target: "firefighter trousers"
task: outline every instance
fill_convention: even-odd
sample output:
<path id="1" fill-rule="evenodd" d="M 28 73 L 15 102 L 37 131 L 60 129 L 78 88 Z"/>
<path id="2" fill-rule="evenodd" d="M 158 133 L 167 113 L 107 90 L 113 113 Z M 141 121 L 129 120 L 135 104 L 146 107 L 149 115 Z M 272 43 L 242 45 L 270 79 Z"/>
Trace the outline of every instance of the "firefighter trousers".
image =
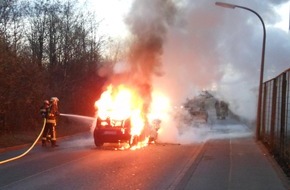
<path id="1" fill-rule="evenodd" d="M 42 136 L 42 145 L 46 145 L 46 141 L 49 140 L 46 138 L 50 137 L 51 143 L 51 144 L 53 147 L 56 143 L 56 132 L 55 127 L 57 126 L 53 123 L 46 123 Z"/>

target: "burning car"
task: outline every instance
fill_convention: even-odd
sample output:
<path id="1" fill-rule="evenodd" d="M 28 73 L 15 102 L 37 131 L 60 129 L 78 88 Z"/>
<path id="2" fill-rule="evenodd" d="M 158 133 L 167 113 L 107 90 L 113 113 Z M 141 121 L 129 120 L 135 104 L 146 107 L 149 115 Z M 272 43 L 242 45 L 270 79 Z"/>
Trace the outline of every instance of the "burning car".
<path id="1" fill-rule="evenodd" d="M 105 143 L 127 143 L 131 146 L 130 147 L 138 145 L 139 142 L 146 144 L 148 144 L 156 141 L 158 137 L 158 131 L 160 127 L 160 121 L 159 120 L 153 121 L 152 125 L 145 126 L 144 128 L 139 135 L 132 135 L 131 127 L 131 123 L 130 119 L 118 120 L 108 118 L 104 119 L 99 118 L 98 116 L 96 123 L 96 125 L 94 131 L 94 142 L 97 147 L 101 146 Z"/>
<path id="2" fill-rule="evenodd" d="M 160 127 L 161 120 L 155 119 L 150 122 L 144 110 L 144 101 L 134 90 L 124 86 L 118 86 L 114 88 L 112 86 L 108 86 L 107 90 L 103 92 L 99 100 L 95 104 L 97 111 L 97 115 L 96 122 L 93 134 L 94 142 L 97 147 L 101 146 L 105 143 L 128 143 L 130 147 L 135 146 L 141 147 L 147 145 L 152 142 L 156 142 L 158 135 L 158 131 Z"/>
<path id="3" fill-rule="evenodd" d="M 108 117 L 104 119 L 99 118 L 98 116 L 96 123 L 96 125 L 94 131 L 94 141 L 96 146 L 101 146 L 105 143 L 129 143 L 130 146 L 136 144 L 137 139 L 138 141 L 138 136 L 135 136 L 131 135 L 131 124 L 130 119 L 118 120 L 112 119 Z"/>

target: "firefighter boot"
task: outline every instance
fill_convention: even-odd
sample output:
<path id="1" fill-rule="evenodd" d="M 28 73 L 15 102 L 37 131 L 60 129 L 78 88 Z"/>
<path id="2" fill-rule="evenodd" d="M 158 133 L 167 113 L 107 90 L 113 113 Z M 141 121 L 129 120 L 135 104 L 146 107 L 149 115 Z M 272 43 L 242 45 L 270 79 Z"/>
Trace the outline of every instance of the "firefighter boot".
<path id="1" fill-rule="evenodd" d="M 46 147 L 46 140 L 42 140 L 42 147 Z"/>
<path id="2" fill-rule="evenodd" d="M 58 147 L 60 145 L 57 145 L 55 140 L 52 140 L 51 142 L 51 146 L 54 147 Z"/>

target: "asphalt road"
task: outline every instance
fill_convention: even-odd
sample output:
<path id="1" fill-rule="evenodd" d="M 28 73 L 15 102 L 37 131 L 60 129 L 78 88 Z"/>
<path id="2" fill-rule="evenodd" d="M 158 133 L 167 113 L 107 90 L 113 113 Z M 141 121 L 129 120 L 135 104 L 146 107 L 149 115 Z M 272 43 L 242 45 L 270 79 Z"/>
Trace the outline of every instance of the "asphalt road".
<path id="1" fill-rule="evenodd" d="M 255 189 L 289 189 L 288 181 L 273 160 L 266 150 L 260 148 L 253 138 L 253 130 L 232 118 L 224 120 L 215 120 L 214 114 L 210 111 L 209 127 L 188 128 L 183 132 L 184 137 L 207 139 L 205 143 L 197 142 L 186 145 L 174 144 L 153 144 L 139 150 L 121 149 L 115 144 L 107 144 L 102 148 L 96 148 L 94 144 L 92 134 L 88 133 L 59 140 L 60 147 L 54 148 L 48 147 L 44 148 L 38 144 L 27 156 L 14 161 L 0 165 L 0 189 L 30 189 L 65 189 L 72 190 L 77 189 L 94 190 L 98 189 L 107 190 L 121 189 L 130 190 L 163 190 L 222 189 Z M 8 151 L 0 154 L 0 161 L 19 155 L 27 149 Z"/>
<path id="2" fill-rule="evenodd" d="M 97 148 L 94 146 L 93 139 L 91 134 L 83 134 L 72 138 L 63 139 L 59 142 L 60 147 L 54 148 L 48 147 L 44 148 L 38 144 L 29 154 L 22 158 L 5 164 L 0 165 L 0 189 L 62 189 L 67 189 L 71 190 L 76 189 L 100 189 L 104 190 L 109 189 L 124 189 L 128 190 L 133 189 L 151 190 L 156 189 L 160 190 L 165 189 L 175 189 L 180 182 L 202 148 L 203 144 L 180 145 L 176 144 L 154 144 L 144 148 L 136 150 L 120 150 L 116 144 L 109 144 L 102 148 Z M 10 151 L 0 154 L 0 161 L 19 154 L 26 150 L 25 149 Z"/>

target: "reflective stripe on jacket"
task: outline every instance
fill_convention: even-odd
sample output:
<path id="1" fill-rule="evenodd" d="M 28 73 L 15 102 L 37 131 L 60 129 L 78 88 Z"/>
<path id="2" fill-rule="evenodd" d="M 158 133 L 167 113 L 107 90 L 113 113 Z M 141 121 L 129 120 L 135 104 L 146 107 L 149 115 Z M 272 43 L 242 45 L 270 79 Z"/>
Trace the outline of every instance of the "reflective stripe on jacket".
<path id="1" fill-rule="evenodd" d="M 56 120 L 54 119 L 48 119 L 47 118 L 46 123 L 51 123 L 56 124 Z"/>

